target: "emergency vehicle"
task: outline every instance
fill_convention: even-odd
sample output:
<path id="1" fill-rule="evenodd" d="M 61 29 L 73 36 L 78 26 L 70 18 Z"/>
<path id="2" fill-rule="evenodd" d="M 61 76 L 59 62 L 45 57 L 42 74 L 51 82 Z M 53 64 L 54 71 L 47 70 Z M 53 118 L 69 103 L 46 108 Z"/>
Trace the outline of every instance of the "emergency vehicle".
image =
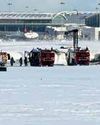
<path id="1" fill-rule="evenodd" d="M 6 69 L 5 65 L 7 62 L 8 58 L 8 54 L 6 52 L 2 52 L 1 50 L 0 55 L 0 71 L 7 71 L 7 67 Z"/>
<path id="2" fill-rule="evenodd" d="M 0 52 L 0 66 L 4 66 L 7 62 L 8 58 L 8 54 L 5 52 Z"/>
<path id="3" fill-rule="evenodd" d="M 55 58 L 55 54 L 53 50 L 52 49 L 48 50 L 50 49 L 42 49 L 36 48 L 38 49 L 33 49 L 29 54 L 29 61 L 31 66 L 53 66 L 54 64 Z"/>
<path id="4" fill-rule="evenodd" d="M 73 30 L 65 32 L 65 36 L 66 35 L 70 33 L 73 33 L 73 47 L 68 49 L 67 56 L 67 64 L 70 65 L 79 65 L 77 64 L 82 65 L 89 65 L 90 61 L 90 52 L 88 48 L 89 47 L 87 47 L 83 49 L 80 47 L 78 47 L 78 30 L 76 29 Z"/>

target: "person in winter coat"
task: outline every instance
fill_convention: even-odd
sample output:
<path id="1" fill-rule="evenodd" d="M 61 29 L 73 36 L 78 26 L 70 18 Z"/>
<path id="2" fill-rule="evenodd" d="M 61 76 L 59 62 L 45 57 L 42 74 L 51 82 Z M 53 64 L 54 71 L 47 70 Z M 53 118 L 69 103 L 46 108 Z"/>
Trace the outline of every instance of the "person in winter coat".
<path id="1" fill-rule="evenodd" d="M 21 56 L 19 60 L 20 66 L 22 66 L 23 62 L 22 58 Z"/>
<path id="2" fill-rule="evenodd" d="M 28 65 L 28 61 L 26 56 L 24 59 L 24 63 L 26 67 Z"/>
<path id="3" fill-rule="evenodd" d="M 12 67 L 15 62 L 13 57 L 11 57 L 10 62 L 10 63 Z"/>

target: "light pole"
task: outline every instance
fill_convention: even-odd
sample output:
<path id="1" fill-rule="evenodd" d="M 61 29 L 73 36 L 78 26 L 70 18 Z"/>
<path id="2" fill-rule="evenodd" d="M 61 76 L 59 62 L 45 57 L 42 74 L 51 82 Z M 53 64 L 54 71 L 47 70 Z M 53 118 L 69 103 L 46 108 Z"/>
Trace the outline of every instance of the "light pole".
<path id="1" fill-rule="evenodd" d="M 73 19 L 76 24 L 79 24 L 79 20 L 78 17 L 79 13 L 77 9 L 72 10 L 75 12 L 76 18 L 74 16 L 74 19 Z"/>
<path id="2" fill-rule="evenodd" d="M 29 7 L 30 6 L 25 6 L 26 11 L 28 11 Z"/>
<path id="3" fill-rule="evenodd" d="M 72 10 L 75 11 L 78 16 L 78 10 L 76 9 Z"/>
<path id="4" fill-rule="evenodd" d="M 9 11 L 8 9 L 9 13 L 11 12 L 11 8 L 12 4 L 10 1 L 8 4 Z"/>
<path id="5" fill-rule="evenodd" d="M 37 11 L 37 9 L 34 9 L 35 14 Z"/>
<path id="6" fill-rule="evenodd" d="M 98 9 L 98 27 L 100 27 L 100 3 L 98 3 L 99 8 Z"/>
<path id="7" fill-rule="evenodd" d="M 62 29 L 61 33 L 62 35 L 61 34 L 61 39 L 63 39 L 63 33 L 64 23 L 62 19 L 61 20 L 61 31 Z M 65 2 L 62 0 L 60 3 L 61 7 L 61 11 L 63 14 Z"/>
<path id="8" fill-rule="evenodd" d="M 63 7 L 65 4 L 65 2 L 61 1 L 60 3 L 61 7 L 61 11 L 63 11 Z"/>
<path id="9" fill-rule="evenodd" d="M 99 10 L 99 9 L 97 6 L 95 9 L 97 14 Z"/>

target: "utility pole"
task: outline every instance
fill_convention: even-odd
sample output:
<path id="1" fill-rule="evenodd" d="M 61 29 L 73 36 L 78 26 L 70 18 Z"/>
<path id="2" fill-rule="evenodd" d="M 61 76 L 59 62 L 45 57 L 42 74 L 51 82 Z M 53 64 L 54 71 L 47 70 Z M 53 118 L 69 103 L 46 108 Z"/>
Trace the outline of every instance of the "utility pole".
<path id="1" fill-rule="evenodd" d="M 26 13 L 27 12 L 29 11 L 29 6 L 25 6 Z"/>
<path id="2" fill-rule="evenodd" d="M 98 3 L 99 8 L 98 17 L 98 27 L 100 27 L 100 3 Z"/>
<path id="3" fill-rule="evenodd" d="M 11 8 L 12 4 L 11 2 L 8 2 L 8 8 L 9 14 L 11 12 Z"/>
<path id="4" fill-rule="evenodd" d="M 65 4 L 65 2 L 61 1 L 60 3 L 61 7 L 61 11 L 63 11 L 64 8 L 63 7 Z"/>
<path id="5" fill-rule="evenodd" d="M 61 41 L 64 37 L 63 31 L 64 23 L 62 19 L 61 18 Z M 61 0 L 60 4 L 61 8 L 61 12 L 65 11 L 64 10 L 64 8 L 65 2 L 63 0 Z"/>

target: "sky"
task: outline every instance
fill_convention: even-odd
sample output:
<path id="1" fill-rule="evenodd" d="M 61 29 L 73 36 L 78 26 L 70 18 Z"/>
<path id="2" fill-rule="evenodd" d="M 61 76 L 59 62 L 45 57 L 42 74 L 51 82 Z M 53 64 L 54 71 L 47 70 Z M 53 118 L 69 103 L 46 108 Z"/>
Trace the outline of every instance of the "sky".
<path id="1" fill-rule="evenodd" d="M 58 12 L 63 10 L 64 11 L 70 11 L 78 9 L 76 10 L 80 11 L 93 11 L 97 8 L 96 7 L 100 8 L 100 5 L 97 4 L 100 2 L 100 0 L 0 0 L 0 11 L 28 11 L 35 12 L 33 11 L 38 12 Z M 61 4 L 59 3 L 63 2 L 66 4 Z M 8 3 L 11 3 L 9 6 Z"/>

